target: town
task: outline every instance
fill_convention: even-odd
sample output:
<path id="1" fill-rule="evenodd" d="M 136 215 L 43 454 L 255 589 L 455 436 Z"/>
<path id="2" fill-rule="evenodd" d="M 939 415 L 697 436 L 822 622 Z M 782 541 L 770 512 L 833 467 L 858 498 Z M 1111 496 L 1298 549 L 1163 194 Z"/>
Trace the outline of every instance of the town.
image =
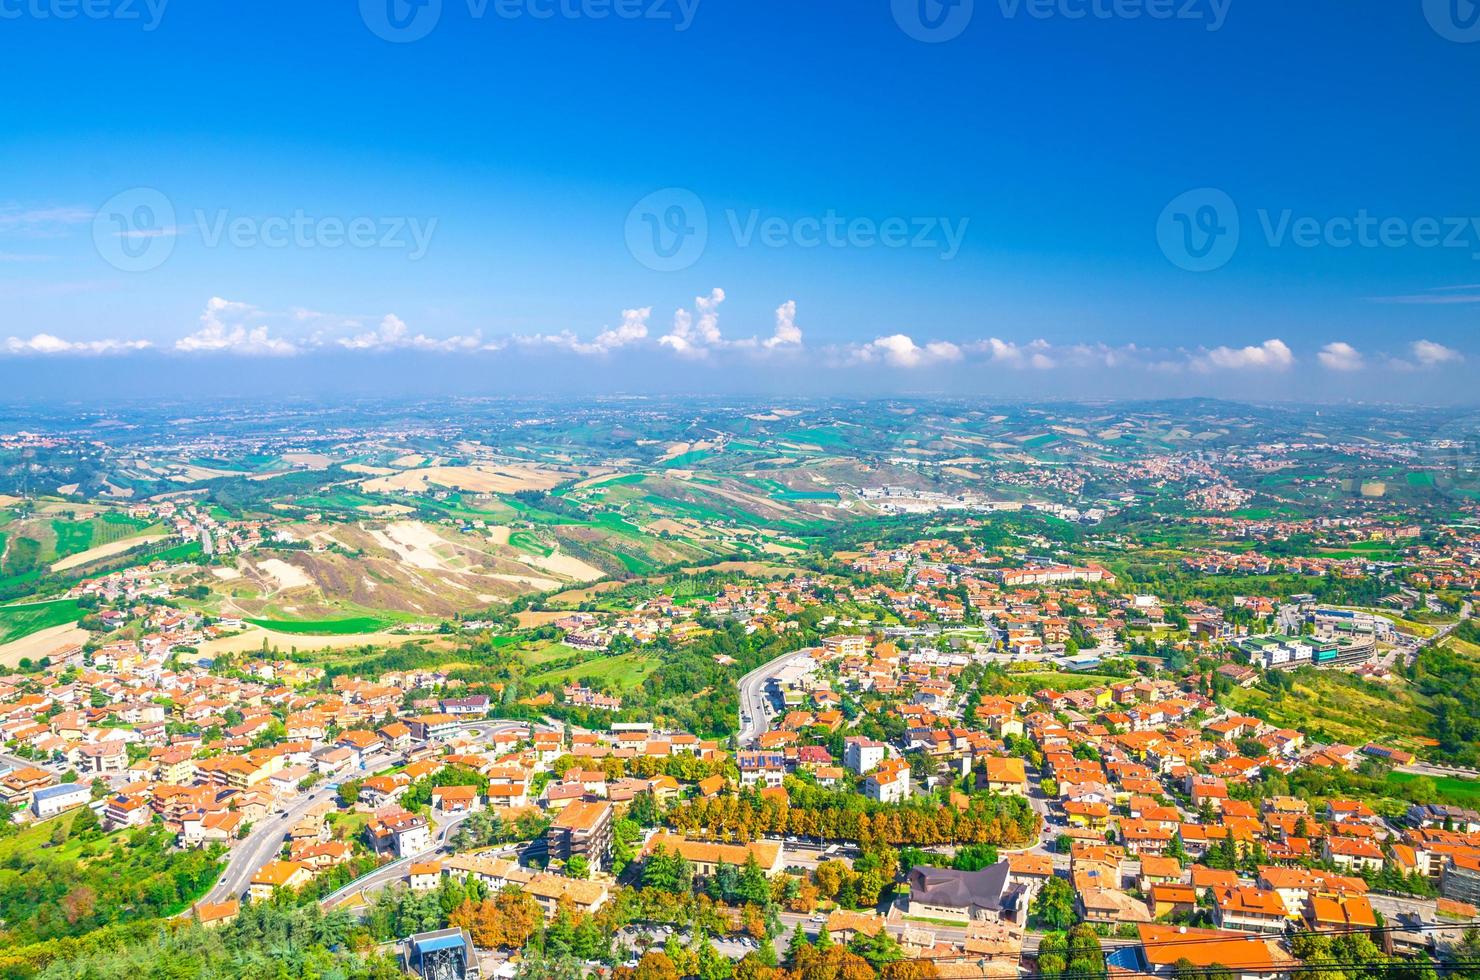
<path id="1" fill-rule="evenodd" d="M 775 490 L 746 521 L 687 502 L 692 483 L 667 476 L 667 456 L 732 474 L 726 452 L 670 446 L 650 469 L 498 460 L 457 467 L 394 443 L 344 460 L 345 434 L 326 445 L 290 441 L 258 460 L 268 480 L 185 472 L 122 455 L 117 485 L 159 469 L 206 489 L 90 502 L 68 483 L 56 494 L 6 498 L 1 585 L 19 597 L 1 606 L 0 905 L 6 975 L 37 976 L 99 962 L 89 942 L 126 944 L 141 956 L 251 962 L 266 935 L 292 934 L 290 974 L 333 968 L 359 976 L 709 978 L 1120 976 L 1281 980 L 1311 968 L 1445 972 L 1480 950 L 1480 821 L 1475 723 L 1480 629 L 1473 621 L 1480 538 L 1467 514 L 1360 490 L 1339 505 L 1257 507 L 1271 462 L 1313 447 L 1257 445 L 1192 459 L 1082 465 L 1043 481 L 1034 465 L 995 469 L 993 492 L 929 490 L 915 458 L 884 483 L 836 480 L 829 491 Z M 71 443 L 16 436 L 25 452 L 56 451 L 70 467 Z M 762 529 L 785 502 L 790 532 Z"/>

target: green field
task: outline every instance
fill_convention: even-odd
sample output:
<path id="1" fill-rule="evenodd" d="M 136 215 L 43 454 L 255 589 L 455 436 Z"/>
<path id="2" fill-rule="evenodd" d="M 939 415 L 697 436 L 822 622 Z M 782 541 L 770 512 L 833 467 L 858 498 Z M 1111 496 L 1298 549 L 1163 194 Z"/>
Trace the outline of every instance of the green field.
<path id="1" fill-rule="evenodd" d="M 597 658 L 553 671 L 532 675 L 528 680 L 534 683 L 558 682 L 563 683 L 589 678 L 604 687 L 617 688 L 633 688 L 639 685 L 648 673 L 660 666 L 661 661 L 641 651 L 612 656 Z"/>
<path id="2" fill-rule="evenodd" d="M 1411 750 L 1427 732 L 1428 722 L 1423 699 L 1404 681 L 1384 685 L 1360 681 L 1345 673 L 1305 668 L 1294 674 L 1294 690 L 1272 693 L 1259 687 L 1234 689 L 1225 696 L 1226 704 L 1233 710 L 1257 716 L 1279 726 L 1297 729 L 1322 741 L 1339 741 L 1359 745 L 1376 738 Z"/>
<path id="3" fill-rule="evenodd" d="M 59 600 L 51 602 L 34 603 L 0 606 L 0 643 L 9 642 L 52 627 L 74 622 L 82 617 L 83 613 L 76 600 Z"/>
<path id="4" fill-rule="evenodd" d="M 1424 778 L 1432 779 L 1440 793 L 1459 802 L 1463 806 L 1473 807 L 1480 803 L 1480 781 L 1451 777 L 1423 777 L 1416 773 L 1400 772 L 1392 772 L 1387 775 L 1387 781 L 1395 787 L 1395 797 L 1404 798 L 1407 785 L 1417 779 Z"/>
<path id="5" fill-rule="evenodd" d="M 547 557 L 553 553 L 553 549 L 542 541 L 538 536 L 529 531 L 522 530 L 511 533 L 509 540 L 510 546 L 531 554 Z"/>
<path id="6" fill-rule="evenodd" d="M 565 645 L 558 639 L 535 641 L 530 646 L 522 646 L 518 652 L 521 660 L 530 668 L 535 668 L 553 661 L 563 661 L 577 652 L 572 648 Z M 514 640 L 514 637 L 496 637 L 495 642 L 496 646 L 500 640 Z"/>
<path id="7" fill-rule="evenodd" d="M 1033 672 L 1029 673 L 1009 673 L 1007 676 L 1016 690 L 1025 692 L 1046 689 L 1061 691 L 1073 691 L 1099 686 L 1105 686 L 1125 680 L 1123 677 L 1088 673 L 1056 672 Z"/>
<path id="8" fill-rule="evenodd" d="M 82 843 L 71 838 L 60 847 L 52 848 L 49 842 L 58 825 L 65 826 L 69 831 L 80 811 L 74 809 L 52 818 L 34 823 L 0 841 L 0 862 L 8 863 L 29 854 L 44 850 L 50 850 L 51 855 L 63 859 L 75 860 L 83 849 Z"/>
<path id="9" fill-rule="evenodd" d="M 91 521 L 77 522 L 54 520 L 51 525 L 56 537 L 55 554 L 59 559 L 85 551 L 92 547 L 94 529 Z"/>
<path id="10" fill-rule="evenodd" d="M 671 468 L 685 468 L 697 464 L 714 455 L 713 450 L 694 450 L 674 457 L 664 462 L 663 466 Z"/>
<path id="11" fill-rule="evenodd" d="M 393 621 L 367 616 L 358 616 L 341 619 L 308 621 L 248 618 L 244 621 L 268 630 L 297 635 L 353 635 L 377 632 L 395 624 Z"/>
<path id="12" fill-rule="evenodd" d="M 54 554 L 57 559 L 64 558 L 135 535 L 149 527 L 148 523 L 117 512 L 109 512 L 98 517 L 77 521 L 56 518 L 49 523 L 55 537 Z"/>
<path id="13" fill-rule="evenodd" d="M 587 489 L 600 489 L 638 484 L 646 478 L 644 474 L 625 474 L 604 479 L 590 485 Z"/>

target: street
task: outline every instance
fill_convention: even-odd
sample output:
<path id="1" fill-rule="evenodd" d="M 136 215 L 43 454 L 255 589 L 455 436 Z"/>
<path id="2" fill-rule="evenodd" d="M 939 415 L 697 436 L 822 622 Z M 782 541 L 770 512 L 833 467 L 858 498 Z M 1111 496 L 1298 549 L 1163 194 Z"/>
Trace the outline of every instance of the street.
<path id="1" fill-rule="evenodd" d="M 766 663 L 743 676 L 738 683 L 740 710 L 740 725 L 737 738 L 741 748 L 753 746 L 768 728 L 774 709 L 768 691 L 769 682 L 794 662 L 807 658 L 796 653 L 790 653 Z"/>

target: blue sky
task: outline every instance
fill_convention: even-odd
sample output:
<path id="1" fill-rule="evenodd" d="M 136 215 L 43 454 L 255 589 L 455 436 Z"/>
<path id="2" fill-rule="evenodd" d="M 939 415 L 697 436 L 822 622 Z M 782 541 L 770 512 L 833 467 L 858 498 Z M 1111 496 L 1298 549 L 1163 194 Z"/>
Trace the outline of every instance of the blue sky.
<path id="1" fill-rule="evenodd" d="M 148 382 L 201 359 L 241 365 L 195 369 L 248 378 L 306 358 L 320 378 L 387 373 L 362 362 L 401 351 L 433 380 L 442 361 L 474 363 L 552 390 L 571 378 L 614 388 L 722 387 L 1189 394 L 1325 397 L 1392 397 L 1466 399 L 1480 309 L 1479 28 L 1468 25 L 1469 0 L 1120 0 L 893 0 L 459 0 L 209 3 L 151 0 L 79 0 L 0 0 L 1 74 L 10 93 L 0 116 L 0 380 L 123 374 Z M 387 30 L 389 2 L 424 38 Z"/>

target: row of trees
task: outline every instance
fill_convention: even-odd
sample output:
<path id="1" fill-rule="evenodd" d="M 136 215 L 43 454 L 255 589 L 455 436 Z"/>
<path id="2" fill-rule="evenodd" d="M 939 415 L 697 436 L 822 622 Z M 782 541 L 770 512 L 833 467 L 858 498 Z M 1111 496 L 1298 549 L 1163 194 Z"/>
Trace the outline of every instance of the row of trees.
<path id="1" fill-rule="evenodd" d="M 666 818 L 672 826 L 689 833 L 701 832 L 720 840 L 750 841 L 763 834 L 784 834 L 856 842 L 866 848 L 876 844 L 894 845 L 981 844 L 1016 846 L 1028 843 L 1038 831 L 1038 818 L 1025 797 L 976 795 L 964 810 L 945 805 L 938 798 L 919 798 L 903 804 L 876 803 L 858 794 L 840 794 L 792 780 L 789 803 L 748 795 L 710 800 L 689 800 L 671 809 Z"/>

